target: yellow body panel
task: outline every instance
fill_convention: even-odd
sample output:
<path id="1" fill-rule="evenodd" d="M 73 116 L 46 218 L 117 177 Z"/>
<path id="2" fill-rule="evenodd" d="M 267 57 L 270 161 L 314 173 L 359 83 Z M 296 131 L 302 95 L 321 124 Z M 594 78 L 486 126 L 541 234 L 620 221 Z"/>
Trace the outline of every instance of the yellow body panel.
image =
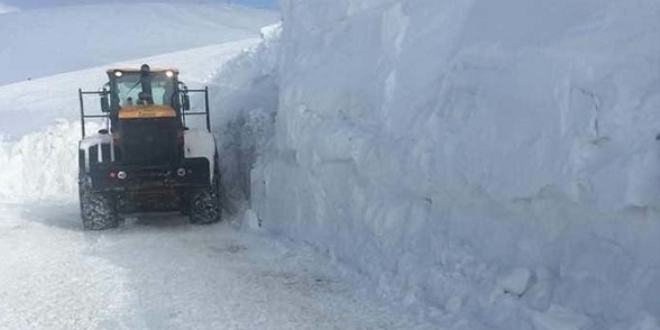
<path id="1" fill-rule="evenodd" d="M 132 119 L 155 118 L 173 118 L 177 116 L 175 110 L 170 107 L 166 106 L 150 105 L 145 105 L 143 106 L 137 106 L 127 107 L 119 110 L 118 115 L 119 119 Z"/>

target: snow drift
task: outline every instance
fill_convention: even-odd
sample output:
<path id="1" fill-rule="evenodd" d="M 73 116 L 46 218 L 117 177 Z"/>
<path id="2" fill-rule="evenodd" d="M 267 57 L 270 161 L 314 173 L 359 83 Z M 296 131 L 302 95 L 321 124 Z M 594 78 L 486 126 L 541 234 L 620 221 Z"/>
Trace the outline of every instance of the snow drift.
<path id="1" fill-rule="evenodd" d="M 660 225 L 656 224 L 660 179 L 656 133 L 660 132 L 660 43 L 660 6 L 655 0 L 611 1 L 458 1 L 318 1 L 282 0 L 283 22 L 278 82 L 279 93 L 273 150 L 263 157 L 252 174 L 252 205 L 266 229 L 313 245 L 369 277 L 380 291 L 409 305 L 431 304 L 447 329 L 658 329 L 660 277 L 657 272 Z"/>

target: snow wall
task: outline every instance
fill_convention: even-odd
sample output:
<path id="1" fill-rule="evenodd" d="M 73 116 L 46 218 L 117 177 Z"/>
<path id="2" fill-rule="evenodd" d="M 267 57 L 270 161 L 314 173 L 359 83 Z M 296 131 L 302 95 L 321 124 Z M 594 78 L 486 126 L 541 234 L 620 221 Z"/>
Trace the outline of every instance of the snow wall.
<path id="1" fill-rule="evenodd" d="M 269 148 L 274 132 L 274 125 L 279 96 L 278 82 L 279 38 L 282 25 L 276 24 L 261 29 L 262 42 L 255 47 L 248 48 L 227 63 L 210 80 L 210 101 L 214 110 L 212 117 L 214 129 L 220 157 L 220 165 L 225 198 L 224 203 L 225 211 L 232 215 L 238 215 L 248 207 L 244 204 L 251 199 L 251 170 L 257 161 Z"/>
<path id="2" fill-rule="evenodd" d="M 279 105 L 271 151 L 261 157 L 251 176 L 252 205 L 265 229 L 315 246 L 369 278 L 376 290 L 413 308 L 429 304 L 447 329 L 657 329 L 660 316 L 660 254 L 660 226 L 657 212 L 660 182 L 659 142 L 654 139 L 660 128 L 660 3 L 652 0 L 556 0 L 448 1 L 280 0 L 283 19 L 279 65 Z"/>

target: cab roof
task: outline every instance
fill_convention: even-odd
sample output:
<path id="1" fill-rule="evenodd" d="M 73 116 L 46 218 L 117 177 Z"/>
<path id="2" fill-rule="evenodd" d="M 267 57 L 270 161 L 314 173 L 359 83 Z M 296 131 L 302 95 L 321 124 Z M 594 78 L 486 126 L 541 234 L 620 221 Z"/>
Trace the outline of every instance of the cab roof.
<path id="1" fill-rule="evenodd" d="M 124 67 L 126 68 L 112 68 L 107 70 L 107 73 L 110 74 L 119 71 L 126 73 L 139 73 L 141 72 L 140 68 L 128 67 Z M 158 73 L 164 73 L 168 71 L 171 71 L 176 74 L 179 74 L 179 70 L 177 68 L 169 67 L 157 67 L 153 68 L 150 68 L 149 72 Z"/>

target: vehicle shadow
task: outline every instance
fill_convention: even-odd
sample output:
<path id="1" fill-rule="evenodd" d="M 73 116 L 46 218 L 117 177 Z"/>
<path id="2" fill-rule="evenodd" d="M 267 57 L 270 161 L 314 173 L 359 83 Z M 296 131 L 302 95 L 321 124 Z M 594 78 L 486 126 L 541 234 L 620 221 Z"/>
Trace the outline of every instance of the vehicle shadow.
<path id="1" fill-rule="evenodd" d="M 47 226 L 74 231 L 82 231 L 82 224 L 80 220 L 80 212 L 78 203 L 64 202 L 62 203 L 38 203 L 22 206 L 15 206 L 19 208 L 19 213 L 21 218 L 30 222 L 39 223 Z"/>
<path id="2" fill-rule="evenodd" d="M 23 206 L 23 205 L 12 206 L 18 209 L 18 213 L 21 218 L 30 222 L 42 224 L 48 226 L 71 231 L 84 232 L 92 232 L 83 230 L 78 203 L 68 202 L 63 203 L 37 203 Z M 140 229 L 153 228 L 157 229 L 193 226 L 189 222 L 188 217 L 175 212 L 168 212 L 166 213 L 132 214 L 122 215 L 122 220 L 118 228 L 101 231 L 98 232 L 110 233 L 114 231 L 124 231 L 134 229 Z"/>
<path id="3" fill-rule="evenodd" d="M 187 217 L 177 212 L 161 212 L 159 213 L 154 213 L 134 214 L 124 215 L 120 228 L 141 227 L 166 228 L 178 227 L 191 226 Z"/>

